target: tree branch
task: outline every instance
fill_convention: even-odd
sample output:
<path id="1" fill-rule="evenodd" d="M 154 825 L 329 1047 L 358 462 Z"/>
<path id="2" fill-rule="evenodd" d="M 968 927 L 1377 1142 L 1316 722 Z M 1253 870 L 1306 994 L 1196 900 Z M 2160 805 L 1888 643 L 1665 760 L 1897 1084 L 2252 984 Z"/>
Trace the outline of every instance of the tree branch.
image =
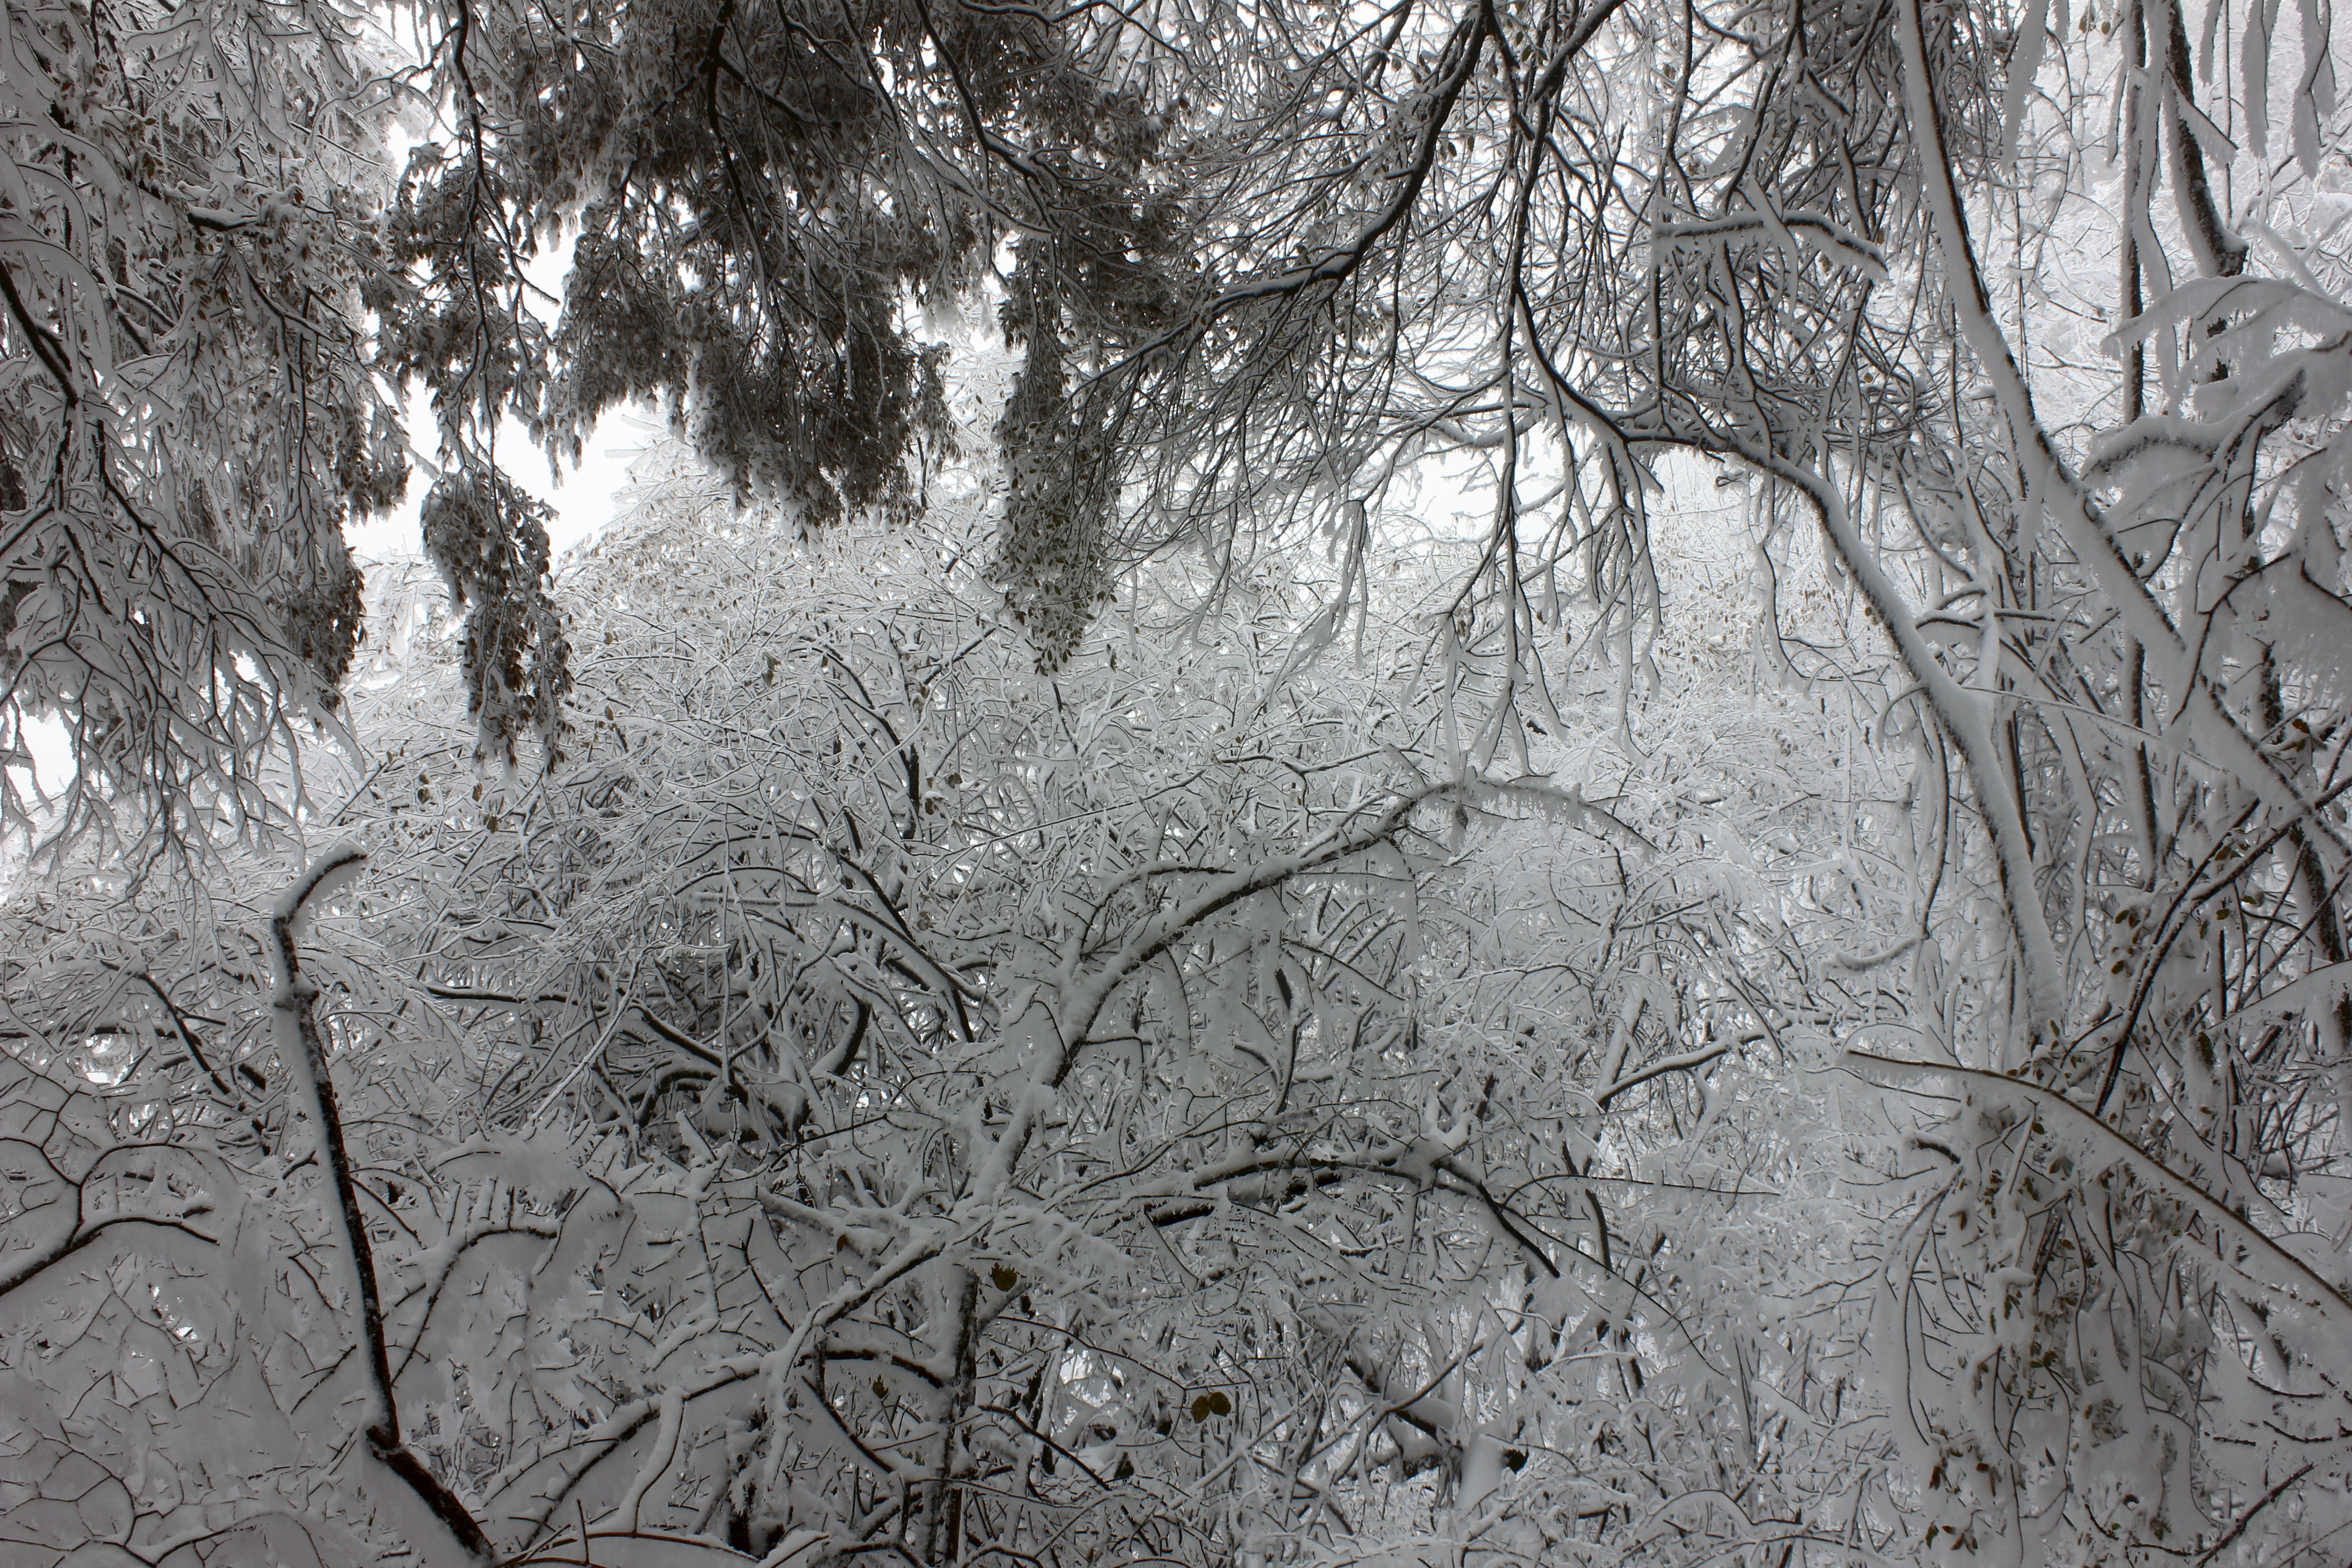
<path id="1" fill-rule="evenodd" d="M 354 877 L 365 866 L 365 853 L 349 843 L 324 855 L 287 891 L 271 922 L 279 981 L 273 1005 L 278 1013 L 282 1055 L 306 1080 L 335 1195 L 331 1210 L 341 1230 L 360 1309 L 362 1346 L 370 1385 L 372 1417 L 363 1433 L 370 1452 L 414 1491 L 470 1560 L 488 1563 L 495 1554 L 486 1533 L 463 1503 L 401 1439 L 376 1275 L 327 1054 L 315 1015 L 316 987 L 300 976 L 297 949 L 299 930 L 311 900 Z"/>

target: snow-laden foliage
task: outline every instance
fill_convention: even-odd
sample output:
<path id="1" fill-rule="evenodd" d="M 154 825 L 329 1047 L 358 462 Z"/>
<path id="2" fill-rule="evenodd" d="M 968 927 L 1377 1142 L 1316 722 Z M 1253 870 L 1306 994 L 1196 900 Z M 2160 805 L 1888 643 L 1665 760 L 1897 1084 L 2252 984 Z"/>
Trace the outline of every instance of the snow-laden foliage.
<path id="1" fill-rule="evenodd" d="M 5 1272 L 10 1550 L 88 1555 L 646 1561 L 2325 1561 L 2347 1539 L 2351 1030 L 2345 121 L 2317 5 L 1301 7 L 749 13 L 448 6 L 425 16 L 444 138 L 413 164 L 380 291 L 389 363 L 430 384 L 452 461 L 425 525 L 468 624 L 395 570 L 355 692 L 373 761 L 258 782 L 245 737 L 283 732 L 271 650 L 231 639 L 144 732 L 76 721 L 130 761 L 81 807 L 127 804 L 142 778 L 300 823 L 302 868 L 218 852 L 203 888 L 148 886 L 97 845 L 8 905 Z M 505 414 L 562 447 L 614 399 L 655 393 L 723 471 L 678 474 L 553 585 L 540 511 L 494 460 Z M 158 395 L 186 439 L 118 430 L 132 382 L 47 361 L 85 295 L 77 272 L 9 328 L 47 453 L 205 473 L 298 426 Z M 931 325 L 979 288 L 1021 361 L 997 422 L 1004 493 L 984 511 L 951 467 Z M 22 630 L 79 556 L 9 564 L 12 656 L 150 672 L 171 617 L 116 594 L 86 654 Z M 586 236 L 563 323 L 531 318 L 522 261 L 577 222 Z M 55 93 L 16 163 L 101 187 Z M 538 776 L 474 770 L 530 730 L 561 742 Z M 85 686 L 32 673 L 26 701 L 86 716 Z M 138 247 L 84 260 L 126 300 Z M 99 238 L 59 216 L 24 258 Z"/>
<path id="2" fill-rule="evenodd" d="M 1318 527 L 1349 563 L 1376 562 L 1414 484 L 1443 465 L 1492 521 L 1439 651 L 1444 682 L 1486 681 L 1461 744 L 1483 766 L 1512 754 L 1559 685 L 1560 626 L 1614 653 L 1630 681 L 1674 617 L 1659 531 L 1706 479 L 1751 489 L 1757 515 L 1816 529 L 1896 661 L 1866 732 L 1919 751 L 1906 815 L 1933 868 L 1906 920 L 1856 951 L 1878 1000 L 1862 1007 L 1816 974 L 1801 1005 L 1878 1097 L 1876 1173 L 1906 1197 L 1877 1237 L 1873 1354 L 1901 1373 L 1887 1474 L 1931 1524 L 1906 1550 L 2078 1559 L 2298 1548 L 2339 1553 L 2347 1441 L 2337 1346 L 2351 1322 L 2336 1180 L 2352 1041 L 2346 923 L 2352 581 L 2344 569 L 2347 395 L 2342 144 L 2331 14 L 2318 7 L 1896 4 L 1884 5 L 1479 7 L 1398 13 L 1388 30 L 1316 11 L 1314 44 L 1185 154 L 1203 160 L 1192 310 L 1165 332 L 1083 322 L 1031 348 L 1041 363 L 1098 365 L 1069 384 L 1102 470 L 1041 487 L 1046 510 L 1131 484 L 1124 548 L 1204 539 L 1227 562 L 1292 549 Z M 1342 591 L 1308 629 L 1335 640 L 1352 610 Z"/>
<path id="3" fill-rule="evenodd" d="M 342 542 L 346 519 L 392 503 L 404 483 L 403 441 L 390 406 L 367 372 L 359 288 L 382 271 L 375 213 L 386 181 L 377 160 L 386 102 L 361 39 L 364 11 L 335 5 L 192 6 L 13 5 L 0 39 L 0 833 L 58 846 L 95 835 L 135 864 L 221 827 L 283 826 L 289 803 L 261 776 L 297 737 L 296 722 L 331 715 L 361 629 L 362 588 Z M 35 799 L 21 764 L 43 721 L 61 724 L 71 758 L 50 799 Z"/>
<path id="4" fill-rule="evenodd" d="M 925 472 L 950 446 L 942 339 L 966 310 L 984 313 L 998 249 L 1019 234 L 1024 253 L 1055 240 L 1066 270 L 1023 308 L 1045 320 L 1068 308 L 1159 322 L 1176 302 L 1150 265 L 1183 251 L 1182 212 L 1149 174 L 1169 121 L 1161 68 L 1137 53 L 1133 27 L 1119 15 L 897 0 L 882 4 L 511 4 L 505 0 L 436 0 L 414 12 L 441 110 L 436 135 L 412 155 L 394 226 L 405 289 L 386 305 L 386 366 L 423 381 L 436 407 L 447 470 L 435 497 L 464 501 L 460 552 L 529 565 L 537 525 L 509 497 L 494 443 L 503 418 L 520 418 L 550 453 L 577 460 L 600 413 L 628 401 L 656 402 L 740 495 L 787 508 L 808 528 L 922 509 Z M 533 733 L 551 743 L 568 656 L 533 572 L 519 571 L 512 590 L 474 603 L 475 707 L 494 750 Z M 569 258 L 560 300 L 535 300 L 525 268 L 544 245 Z M 1021 428 L 1055 425 L 1055 411 L 1016 404 L 1005 417 Z"/>
<path id="5" fill-rule="evenodd" d="M 1269 577 L 1214 622 L 1176 615 L 1147 583 L 1053 679 L 971 571 L 986 541 L 970 522 L 813 549 L 689 478 L 672 479 L 566 574 L 582 655 L 574 760 L 536 781 L 467 772 L 448 611 L 389 569 L 354 705 L 397 740 L 338 795 L 369 868 L 285 928 L 270 868 L 236 867 L 201 922 L 154 889 L 101 919 L 106 889 L 18 899 L 12 968 L 9 1407 L 25 1412 L 5 1537 L 47 1562 L 90 1540 L 176 1564 L 222 1552 L 459 1560 L 471 1530 L 513 1560 L 642 1562 L 834 1560 L 877 1547 L 945 1562 L 1006 1549 L 1052 1562 L 1350 1556 L 1369 1546 L 1545 1552 L 1570 1541 L 1695 1561 L 1757 1531 L 1707 1510 L 1727 1466 L 1743 1518 L 1835 1489 L 1843 1454 L 1887 1448 L 1856 1343 L 1853 1302 L 1820 1289 L 1828 1101 L 1817 1043 L 1782 1022 L 1816 977 L 1756 961 L 1791 939 L 1866 965 L 1868 863 L 1797 848 L 1830 833 L 1828 712 L 1735 637 L 1659 649 L 1661 749 L 1646 760 L 1609 742 L 1617 693 L 1596 682 L 1530 778 L 1465 772 L 1404 625 L 1368 648 L 1367 666 L 1284 674 L 1295 585 Z M 1810 1400 L 1831 1443 L 1760 1438 Z M 271 970 L 279 929 L 299 937 L 294 984 Z"/>
<path id="6" fill-rule="evenodd" d="M 1790 534 L 1766 495 L 1685 493 L 1659 591 L 1679 613 L 1631 659 L 1591 658 L 1524 720 L 1525 763 L 1469 765 L 1510 675 L 1494 624 L 1446 611 L 1454 546 L 1391 574 L 1361 658 L 1299 662 L 1288 629 L 1328 585 L 1265 573 L 1209 620 L 1146 574 L 1052 678 L 973 570 L 987 539 L 969 507 L 942 506 L 924 530 L 808 543 L 684 466 L 648 462 L 635 512 L 564 574 L 581 658 L 572 761 L 538 778 L 475 771 L 452 610 L 422 564 L 382 567 L 353 711 L 383 742 L 365 769 L 313 782 L 318 844 L 355 834 L 368 864 L 289 920 L 283 864 L 224 860 L 203 901 L 98 879 L 9 904 L 5 1400 L 16 1415 L 0 1536 L 40 1563 L 107 1542 L 143 1562 L 463 1560 L 470 1542 L 509 1560 L 814 1564 L 883 1550 L 925 1561 L 1334 1561 L 1962 1559 L 2030 1529 L 2047 1562 L 2096 1562 L 2136 1536 L 2278 1552 L 2334 1530 L 2304 1392 L 2337 1333 L 2331 1100 L 2295 1103 L 2286 1027 L 2236 1073 L 2241 1146 L 2281 1150 L 2231 1188 L 2147 1090 L 2103 1121 L 2048 1081 L 1948 1060 L 2011 1027 L 2016 984 L 1995 847 L 1829 542 Z"/>

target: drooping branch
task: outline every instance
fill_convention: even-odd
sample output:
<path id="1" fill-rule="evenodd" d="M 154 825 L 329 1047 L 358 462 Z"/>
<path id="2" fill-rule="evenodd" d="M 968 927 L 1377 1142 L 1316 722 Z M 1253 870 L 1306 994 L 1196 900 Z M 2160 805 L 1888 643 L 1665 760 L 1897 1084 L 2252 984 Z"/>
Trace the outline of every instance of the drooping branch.
<path id="1" fill-rule="evenodd" d="M 2058 1135 L 2078 1142 L 2093 1159 L 2104 1158 L 2130 1171 L 2135 1178 L 2195 1214 L 2218 1234 L 2232 1238 L 2236 1253 L 2223 1262 L 2309 1314 L 2336 1339 L 2335 1353 L 2352 1352 L 2352 1300 L 2231 1206 L 2056 1090 L 2027 1079 L 1952 1065 L 1902 1060 L 1849 1048 L 1843 1055 L 1846 1067 L 1866 1079 L 1884 1079 L 1908 1086 L 1943 1079 L 1966 1086 L 1993 1103 L 2022 1106 L 2057 1126 Z"/>

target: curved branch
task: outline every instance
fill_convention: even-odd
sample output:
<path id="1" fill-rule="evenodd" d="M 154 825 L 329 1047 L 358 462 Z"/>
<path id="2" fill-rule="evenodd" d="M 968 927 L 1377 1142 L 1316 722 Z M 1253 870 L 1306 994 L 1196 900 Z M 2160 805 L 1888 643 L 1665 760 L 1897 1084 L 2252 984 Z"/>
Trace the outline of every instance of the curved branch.
<path id="1" fill-rule="evenodd" d="M 486 1534 L 461 1500 L 402 1442 L 375 1269 L 327 1056 L 313 1007 L 317 988 L 299 974 L 297 939 L 312 898 L 358 874 L 367 857 L 356 845 L 343 844 L 321 858 L 287 891 L 271 922 L 279 980 L 273 1004 L 279 1020 L 281 1056 L 305 1079 L 335 1195 L 333 1213 L 352 1273 L 373 1408 L 364 1434 L 371 1454 L 407 1485 L 471 1561 L 488 1562 L 495 1553 Z"/>

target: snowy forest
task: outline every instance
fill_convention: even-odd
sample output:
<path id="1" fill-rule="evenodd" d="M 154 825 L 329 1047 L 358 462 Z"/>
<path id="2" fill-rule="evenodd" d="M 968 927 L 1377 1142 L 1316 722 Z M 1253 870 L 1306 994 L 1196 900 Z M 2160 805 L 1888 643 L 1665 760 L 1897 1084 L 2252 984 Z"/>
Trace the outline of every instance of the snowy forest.
<path id="1" fill-rule="evenodd" d="M 0 77 L 0 1552 L 6 1568 L 1879 1568 L 1883 1563 L 2323 1568 L 2352 1562 L 2352 130 L 2330 0 L 8 0 Z M 627 481 L 569 543 L 548 496 L 621 440 Z"/>

